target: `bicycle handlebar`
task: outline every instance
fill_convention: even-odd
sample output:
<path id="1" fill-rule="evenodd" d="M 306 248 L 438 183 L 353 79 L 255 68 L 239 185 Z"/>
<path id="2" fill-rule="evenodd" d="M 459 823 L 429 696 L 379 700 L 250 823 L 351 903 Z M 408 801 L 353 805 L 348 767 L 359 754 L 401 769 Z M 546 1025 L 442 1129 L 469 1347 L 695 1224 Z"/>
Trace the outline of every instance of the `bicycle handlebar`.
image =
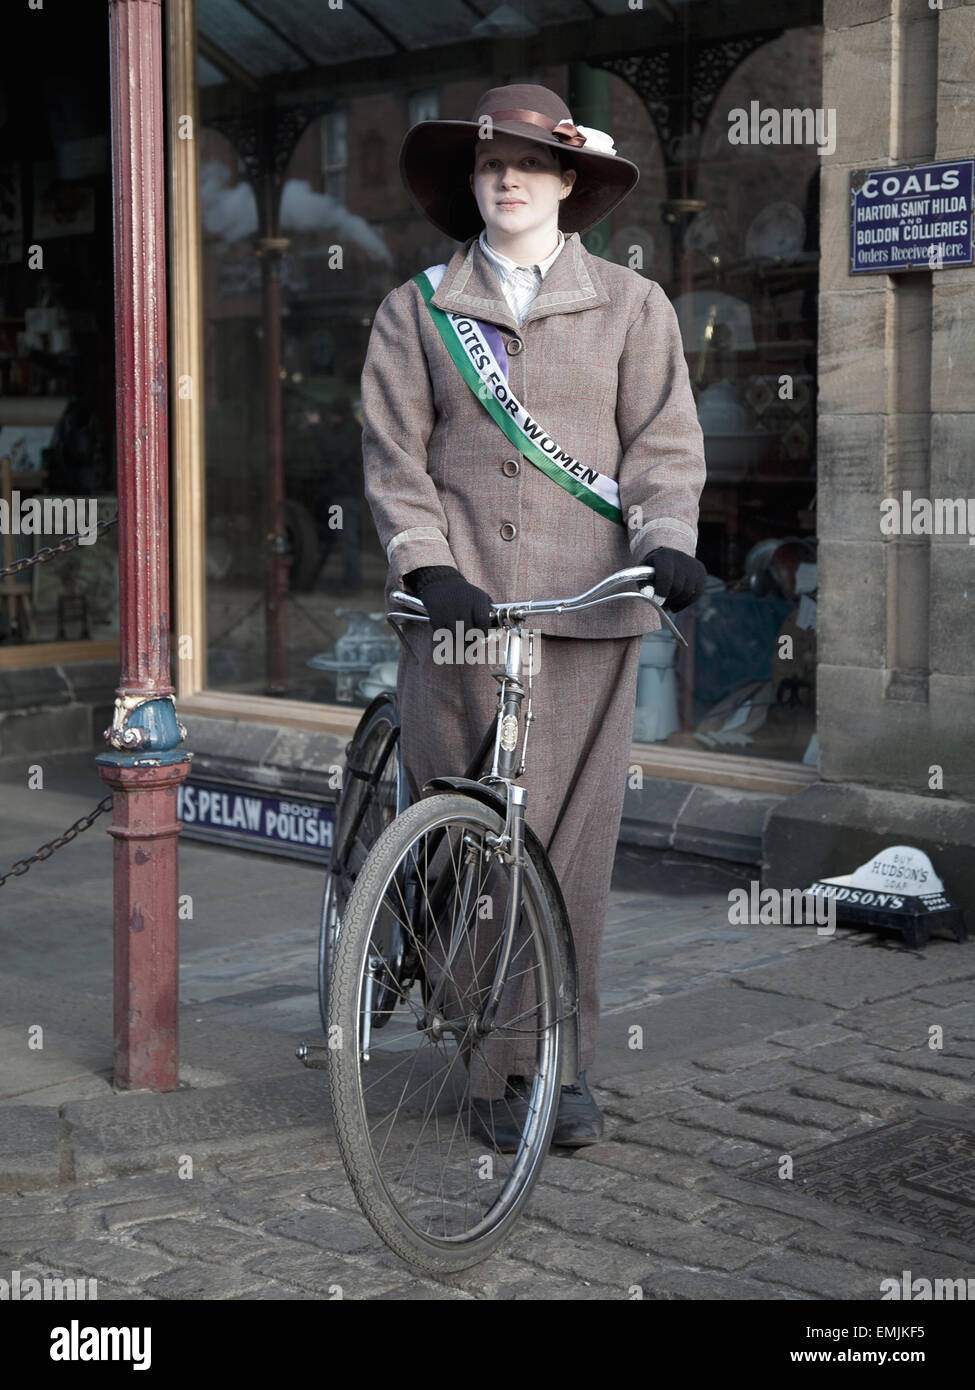
<path id="1" fill-rule="evenodd" d="M 532 614 L 555 613 L 576 611 L 617 599 L 634 598 L 653 603 L 663 620 L 681 644 L 687 646 L 687 642 L 654 594 L 650 581 L 655 574 L 654 567 L 643 565 L 626 568 L 608 576 L 581 594 L 569 598 L 496 603 L 490 605 L 492 621 L 491 626 L 505 627 L 519 624 L 524 618 Z M 410 611 L 386 613 L 389 619 L 408 619 L 430 621 L 425 606 L 418 597 L 398 589 L 391 592 L 391 600 Z M 606 593 L 606 590 L 619 584 L 633 582 L 644 585 L 638 592 Z"/>

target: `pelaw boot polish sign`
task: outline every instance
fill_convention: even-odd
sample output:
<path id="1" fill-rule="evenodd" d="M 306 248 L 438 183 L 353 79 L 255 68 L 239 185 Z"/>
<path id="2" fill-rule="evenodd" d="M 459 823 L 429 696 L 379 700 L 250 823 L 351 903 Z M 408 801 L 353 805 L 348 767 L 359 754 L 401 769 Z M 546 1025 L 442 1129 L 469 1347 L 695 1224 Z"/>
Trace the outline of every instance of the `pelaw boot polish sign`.
<path id="1" fill-rule="evenodd" d="M 915 948 L 927 944 L 932 927 L 944 926 L 951 930 L 958 941 L 967 940 L 963 911 L 948 900 L 944 885 L 925 852 L 913 846 L 896 845 L 882 850 L 852 873 L 818 880 L 806 891 L 834 900 L 836 907 L 836 921 L 863 928 L 886 928 L 901 932 L 907 945 Z"/>

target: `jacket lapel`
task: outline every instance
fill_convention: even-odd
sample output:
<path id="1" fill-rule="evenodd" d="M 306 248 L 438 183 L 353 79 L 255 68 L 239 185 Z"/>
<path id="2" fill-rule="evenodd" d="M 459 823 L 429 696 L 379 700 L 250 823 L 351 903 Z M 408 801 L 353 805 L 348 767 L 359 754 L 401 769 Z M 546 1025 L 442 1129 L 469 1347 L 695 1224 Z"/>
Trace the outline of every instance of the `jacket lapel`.
<path id="1" fill-rule="evenodd" d="M 545 276 L 538 294 L 529 309 L 524 322 L 526 324 L 553 314 L 574 312 L 604 306 L 610 303 L 610 296 L 596 279 L 593 260 L 584 249 L 578 232 L 566 237 L 565 246 Z"/>
<path id="2" fill-rule="evenodd" d="M 481 251 L 476 236 L 452 257 L 432 302 L 436 307 L 452 312 L 467 314 L 518 333 L 518 326 L 505 299 L 493 268 Z M 544 277 L 539 293 L 529 308 L 525 324 L 552 314 L 577 311 L 609 304 L 610 297 L 589 272 L 590 259 L 582 246 L 578 232 L 566 237 L 564 248 Z"/>

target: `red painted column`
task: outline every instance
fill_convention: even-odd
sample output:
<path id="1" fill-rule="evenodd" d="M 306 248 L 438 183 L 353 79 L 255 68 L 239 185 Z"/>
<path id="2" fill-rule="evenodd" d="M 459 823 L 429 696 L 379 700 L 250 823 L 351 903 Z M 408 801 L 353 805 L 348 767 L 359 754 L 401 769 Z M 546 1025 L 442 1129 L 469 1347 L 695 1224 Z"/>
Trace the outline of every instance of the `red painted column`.
<path id="1" fill-rule="evenodd" d="M 121 675 L 112 727 L 105 735 L 112 751 L 98 755 L 99 774 L 113 790 L 115 977 L 115 1085 L 124 1088 L 175 1089 L 178 1084 L 177 790 L 189 771 L 190 755 L 177 748 L 185 732 L 176 720 L 170 671 L 170 630 L 165 183 L 161 0 L 109 0 L 113 198 L 117 452 L 119 529 Z"/>

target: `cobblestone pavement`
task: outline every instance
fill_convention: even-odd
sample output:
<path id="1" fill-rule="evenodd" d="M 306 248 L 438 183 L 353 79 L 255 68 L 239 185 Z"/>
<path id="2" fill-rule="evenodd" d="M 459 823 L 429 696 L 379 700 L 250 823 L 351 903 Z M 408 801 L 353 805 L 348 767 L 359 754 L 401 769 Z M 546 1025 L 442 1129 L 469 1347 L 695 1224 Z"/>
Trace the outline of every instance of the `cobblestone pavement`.
<path id="1" fill-rule="evenodd" d="M 314 977 L 321 871 L 310 866 L 185 843 L 180 891 L 189 895 L 193 915 L 182 924 L 181 1090 L 165 1096 L 112 1091 L 110 842 L 100 825 L 0 891 L 0 1276 L 97 1278 L 98 1299 L 757 1299 L 879 1299 L 884 1278 L 975 1278 L 975 958 L 971 946 L 940 938 L 918 953 L 869 933 L 728 924 L 728 891 L 749 884 L 749 868 L 621 847 L 607 927 L 599 1056 L 590 1079 L 608 1120 L 606 1141 L 576 1153 L 552 1152 L 526 1214 L 505 1250 L 464 1274 L 440 1281 L 417 1276 L 383 1245 L 356 1207 L 332 1134 L 324 1077 L 294 1062 L 295 1043 L 320 1037 Z M 27 792 L 21 769 L 1 773 L 0 869 L 74 819 L 102 794 L 89 766 L 53 759 L 43 792 Z M 28 1046 L 40 1024 L 44 1047 Z"/>

